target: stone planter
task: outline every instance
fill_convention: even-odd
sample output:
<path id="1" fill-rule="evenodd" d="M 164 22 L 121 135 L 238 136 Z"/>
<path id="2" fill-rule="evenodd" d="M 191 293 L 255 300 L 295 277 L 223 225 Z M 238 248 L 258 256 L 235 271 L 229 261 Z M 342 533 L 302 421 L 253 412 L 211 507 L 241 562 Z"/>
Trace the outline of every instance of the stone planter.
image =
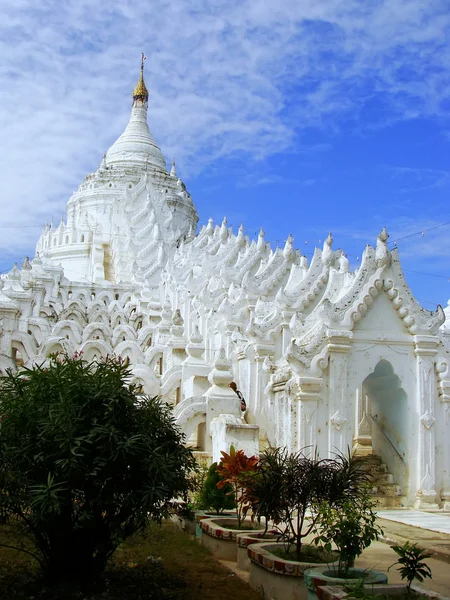
<path id="1" fill-rule="evenodd" d="M 237 542 L 237 563 L 239 568 L 246 571 L 250 571 L 250 559 L 248 555 L 248 547 L 252 544 L 261 543 L 265 541 L 276 541 L 279 536 L 276 532 L 272 532 L 268 531 L 263 537 L 263 532 L 246 534 L 247 533 L 238 533 L 236 538 Z"/>
<path id="2" fill-rule="evenodd" d="M 235 511 L 225 511 L 219 514 L 213 512 L 209 512 L 202 510 L 195 510 L 195 524 L 196 522 L 195 530 L 195 534 L 197 538 L 201 538 L 202 534 L 202 529 L 201 531 L 200 523 L 203 519 L 216 518 L 221 518 L 223 517 L 232 518 L 236 515 Z"/>
<path id="3" fill-rule="evenodd" d="M 305 572 L 304 577 L 305 584 L 308 590 L 308 600 L 316 600 L 321 598 L 317 590 L 321 586 L 335 586 L 339 585 L 344 586 L 354 583 L 359 579 L 364 578 L 365 583 L 370 586 L 374 584 L 383 585 L 387 584 L 388 579 L 386 574 L 378 571 L 372 570 L 368 571 L 363 569 L 353 568 L 349 568 L 349 578 L 338 578 L 328 566 L 324 568 L 312 568 Z"/>
<path id="4" fill-rule="evenodd" d="M 177 527 L 186 533 L 192 535 L 196 535 L 196 522 L 195 518 L 193 519 L 189 519 L 185 517 L 177 515 L 171 515 L 171 521 L 174 522 Z"/>
<path id="5" fill-rule="evenodd" d="M 229 517 L 215 517 L 201 520 L 200 525 L 202 532 L 201 540 L 203 545 L 210 549 L 212 553 L 217 559 L 237 562 L 237 545 L 236 541 L 237 535 L 244 533 L 249 534 L 249 533 L 264 532 L 264 527 L 249 521 L 244 521 L 243 525 L 248 527 L 248 529 L 231 529 L 237 525 L 237 519 L 233 519 Z"/>
<path id="6" fill-rule="evenodd" d="M 248 555 L 251 561 L 249 580 L 249 585 L 267 600 L 307 600 L 307 589 L 304 583 L 303 577 L 306 570 L 313 568 L 327 567 L 328 563 L 310 563 L 285 560 L 275 555 L 270 551 L 284 546 L 278 543 L 260 543 L 249 545 L 248 550 Z"/>
<path id="7" fill-rule="evenodd" d="M 407 597 L 407 586 L 403 584 L 383 584 L 381 585 L 366 585 L 365 590 L 368 594 L 375 597 L 380 595 L 397 600 L 401 600 Z M 343 586 L 321 586 L 317 589 L 317 593 L 319 600 L 343 600 L 348 597 L 349 592 L 344 591 Z M 450 597 L 428 590 L 423 589 L 413 584 L 410 589 L 415 593 L 415 598 L 421 598 L 424 600 L 450 600 Z"/>

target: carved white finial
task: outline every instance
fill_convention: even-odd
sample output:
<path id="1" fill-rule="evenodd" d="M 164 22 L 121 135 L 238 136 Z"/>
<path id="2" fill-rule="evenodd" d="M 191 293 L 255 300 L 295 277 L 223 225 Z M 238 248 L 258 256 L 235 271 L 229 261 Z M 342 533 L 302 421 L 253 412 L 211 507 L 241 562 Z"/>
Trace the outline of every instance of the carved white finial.
<path id="1" fill-rule="evenodd" d="M 386 227 L 383 227 L 383 228 L 379 235 L 378 234 L 378 239 L 383 242 L 386 243 L 389 237 L 389 235 L 387 232 Z"/>
<path id="2" fill-rule="evenodd" d="M 375 256 L 377 267 L 381 267 L 389 265 L 391 261 L 391 255 L 386 243 L 389 237 L 385 227 L 384 226 L 382 230 L 378 236 L 377 240 Z"/>
<path id="3" fill-rule="evenodd" d="M 199 329 L 198 324 L 195 324 L 192 332 L 190 336 L 189 340 L 191 343 L 198 344 L 202 342 L 203 338 L 201 334 Z"/>
<path id="4" fill-rule="evenodd" d="M 181 315 L 180 309 L 176 309 L 173 314 L 173 316 L 172 321 L 173 325 L 181 327 L 184 323 L 184 321 Z"/>
<path id="5" fill-rule="evenodd" d="M 242 247 L 245 244 L 244 229 L 243 225 L 241 224 L 239 228 L 238 233 L 236 239 L 236 244 L 238 247 Z"/>
<path id="6" fill-rule="evenodd" d="M 216 394 L 223 390 L 224 395 L 229 395 L 228 385 L 233 381 L 233 377 L 231 364 L 226 355 L 225 348 L 221 347 L 218 352 L 216 360 L 214 362 L 214 366 L 208 377 L 209 381 L 212 385 Z M 212 389 L 208 390 L 212 392 Z"/>
<path id="7" fill-rule="evenodd" d="M 294 239 L 292 235 L 293 234 L 289 234 L 284 246 L 283 255 L 286 261 L 287 260 L 292 260 L 295 256 L 295 251 L 293 247 L 293 243 Z"/>
<path id="8" fill-rule="evenodd" d="M 349 273 L 350 263 L 348 259 L 344 253 L 341 254 L 339 261 L 339 268 L 342 273 Z"/>
<path id="9" fill-rule="evenodd" d="M 265 233 L 262 227 L 261 227 L 258 238 L 257 245 L 257 250 L 260 251 L 264 250 L 265 249 L 265 245 L 264 238 Z"/>
<path id="10" fill-rule="evenodd" d="M 10 279 L 19 279 L 20 277 L 20 273 L 17 262 L 15 262 L 12 268 L 9 272 L 7 277 Z"/>
<path id="11" fill-rule="evenodd" d="M 300 259 L 300 264 L 301 268 L 306 269 L 308 269 L 308 260 L 306 256 L 302 255 Z"/>
<path id="12" fill-rule="evenodd" d="M 322 261 L 325 265 L 329 265 L 332 263 L 334 255 L 331 246 L 332 246 L 333 238 L 331 232 L 330 232 L 327 237 L 324 243 L 322 253 Z"/>
<path id="13" fill-rule="evenodd" d="M 177 176 L 175 165 L 175 161 L 173 159 L 172 162 L 170 174 L 170 176 L 175 177 Z"/>
<path id="14" fill-rule="evenodd" d="M 25 257 L 24 261 L 21 266 L 22 270 L 28 270 L 28 271 L 32 269 L 32 266 L 29 260 L 29 257 Z"/>
<path id="15" fill-rule="evenodd" d="M 227 222 L 227 218 L 225 216 L 220 227 L 219 237 L 222 243 L 226 242 L 226 241 L 228 238 Z"/>
<path id="16" fill-rule="evenodd" d="M 171 320 L 172 315 L 171 304 L 171 303 L 168 297 L 166 297 L 162 309 L 162 318 L 166 320 Z"/>

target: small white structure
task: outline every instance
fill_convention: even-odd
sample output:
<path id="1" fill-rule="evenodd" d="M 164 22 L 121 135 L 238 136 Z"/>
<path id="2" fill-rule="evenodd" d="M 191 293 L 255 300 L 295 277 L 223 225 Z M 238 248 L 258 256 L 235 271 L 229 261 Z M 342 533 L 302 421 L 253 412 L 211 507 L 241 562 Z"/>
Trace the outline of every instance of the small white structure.
<path id="1" fill-rule="evenodd" d="M 242 227 L 233 233 L 225 218 L 220 226 L 211 221 L 196 234 L 198 215 L 183 182 L 177 177 L 174 163 L 170 171 L 147 126 L 147 95 L 142 70 L 134 93 L 130 123 L 104 157 L 97 171 L 87 176 L 67 204 L 67 220 L 44 229 L 37 244 L 35 258 L 13 268 L 0 282 L 0 371 L 42 362 L 52 351 L 83 352 L 87 360 L 113 353 L 129 358 L 134 380 L 146 394 L 161 395 L 174 405 L 175 416 L 194 447 L 217 458 L 221 448 L 228 450 L 231 442 L 249 451 L 267 443 L 295 450 L 307 446 L 316 447 L 322 456 L 355 446 L 361 453 L 378 455 L 390 470 L 385 479 L 408 506 L 436 508 L 450 502 L 450 309 L 433 311 L 424 310 L 412 296 L 400 266 L 397 250 L 389 251 L 385 229 L 379 234 L 375 249 L 367 245 L 359 268 L 353 273 L 342 250 L 333 250 L 330 234 L 322 250 L 316 249 L 310 264 L 288 237 L 284 248 L 272 250 L 261 231 L 256 241 L 247 239 Z M 239 399 L 227 385 L 234 379 L 247 401 L 246 423 L 241 419 Z"/>

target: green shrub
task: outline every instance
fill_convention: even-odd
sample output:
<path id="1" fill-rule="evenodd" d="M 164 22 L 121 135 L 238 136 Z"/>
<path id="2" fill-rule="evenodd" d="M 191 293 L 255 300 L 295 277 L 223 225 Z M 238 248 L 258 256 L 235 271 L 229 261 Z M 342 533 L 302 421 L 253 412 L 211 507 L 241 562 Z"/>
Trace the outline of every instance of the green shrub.
<path id="1" fill-rule="evenodd" d="M 222 480 L 217 470 L 217 463 L 213 463 L 209 469 L 200 494 L 199 503 L 199 508 L 206 510 L 212 510 L 219 514 L 226 510 L 231 510 L 236 508 L 235 500 L 232 486 L 229 484 L 224 485 L 220 490 L 217 485 Z"/>
<path id="2" fill-rule="evenodd" d="M 333 506 L 326 502 L 321 503 L 318 508 L 318 515 L 314 531 L 317 535 L 312 542 L 321 546 L 329 553 L 335 546 L 339 554 L 337 567 L 332 569 L 337 577 L 347 577 L 350 568 L 354 566 L 355 559 L 361 555 L 365 548 L 369 547 L 372 542 L 377 540 L 382 533 L 382 529 L 376 524 L 375 502 L 372 500 L 369 487 L 363 485 L 358 496 L 350 498 L 346 498 L 338 504 Z"/>
<path id="3" fill-rule="evenodd" d="M 130 374 L 124 361 L 111 357 L 88 363 L 79 356 L 60 355 L 52 357 L 47 365 L 24 370 L 18 374 L 10 373 L 0 381 L 0 509 L 10 516 L 22 520 L 34 540 L 38 559 L 49 582 L 61 580 L 91 581 L 102 573 L 108 560 L 122 540 L 144 527 L 149 519 L 160 520 L 165 514 L 168 500 L 186 491 L 188 473 L 194 465 L 192 454 L 184 445 L 184 437 L 174 424 L 170 407 L 156 398 L 137 398 L 134 386 L 127 384 Z"/>
<path id="4" fill-rule="evenodd" d="M 432 577 L 431 568 L 423 561 L 433 555 L 418 547 L 416 543 L 412 544 L 407 540 L 403 545 L 394 545 L 390 547 L 395 551 L 399 558 L 394 564 L 390 566 L 388 570 L 393 566 L 399 565 L 398 569 L 402 579 L 407 581 L 408 598 L 411 593 L 411 583 L 416 580 L 422 583 L 424 579 Z"/>
<path id="5" fill-rule="evenodd" d="M 303 540 L 317 527 L 321 506 L 338 507 L 345 503 L 356 502 L 364 493 L 364 487 L 367 483 L 368 476 L 363 467 L 363 461 L 351 455 L 340 454 L 333 458 L 320 459 L 317 454 L 306 454 L 308 448 L 292 454 L 285 448 L 269 448 L 261 453 L 256 472 L 246 478 L 245 500 L 251 508 L 254 517 L 264 517 L 272 522 L 273 526 L 278 529 L 282 541 L 288 553 L 294 545 L 297 560 L 301 560 Z"/>

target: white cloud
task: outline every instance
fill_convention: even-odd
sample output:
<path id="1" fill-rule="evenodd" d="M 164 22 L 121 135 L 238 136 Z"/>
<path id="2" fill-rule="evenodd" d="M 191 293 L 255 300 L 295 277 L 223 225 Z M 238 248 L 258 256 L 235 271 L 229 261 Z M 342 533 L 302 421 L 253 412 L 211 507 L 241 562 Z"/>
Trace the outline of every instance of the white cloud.
<path id="1" fill-rule="evenodd" d="M 0 159 L 2 188 L 0 198 L 3 225 L 29 225 L 60 217 L 70 193 L 89 170 L 94 170 L 104 151 L 122 131 L 128 118 L 130 93 L 137 75 L 140 50 L 147 51 L 147 82 L 150 89 L 150 125 L 168 158 L 175 155 L 184 175 L 197 173 L 213 160 L 243 155 L 258 160 L 295 147 L 298 130 L 310 126 L 339 128 L 344 118 L 357 120 L 367 103 L 376 97 L 388 108 L 386 121 L 422 116 L 444 119 L 444 104 L 450 95 L 450 49 L 449 40 L 450 18 L 447 0 L 437 0 L 430 6 L 421 0 L 387 0 L 360 2 L 356 0 L 192 0 L 112 1 L 76 0 L 35 2 L 31 0 L 17 0 L 13 3 L 1 2 L 0 43 Z M 0 248 L 21 253 L 36 229 L 0 229 Z M 368 122 L 367 127 L 381 124 Z"/>
<path id="2" fill-rule="evenodd" d="M 409 193 L 417 191 L 421 191 L 430 190 L 436 188 L 442 188 L 450 184 L 450 170 L 427 168 L 415 168 L 403 166 L 383 165 L 390 175 L 391 179 L 395 181 L 399 186 L 398 191 L 402 193 Z"/>

